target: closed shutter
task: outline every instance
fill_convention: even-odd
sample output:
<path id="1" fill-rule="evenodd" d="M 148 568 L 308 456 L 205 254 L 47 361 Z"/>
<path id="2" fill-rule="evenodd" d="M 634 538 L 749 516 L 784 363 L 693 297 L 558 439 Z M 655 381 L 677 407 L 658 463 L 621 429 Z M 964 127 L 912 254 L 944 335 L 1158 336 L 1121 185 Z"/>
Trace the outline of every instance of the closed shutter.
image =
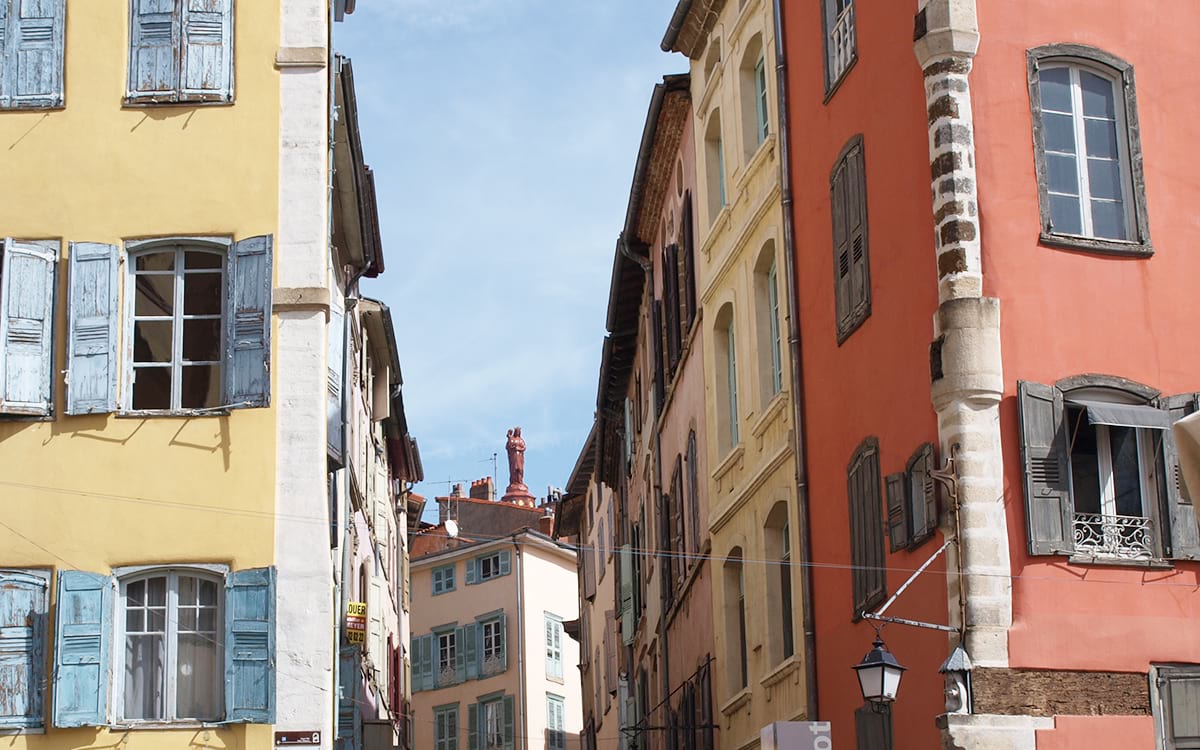
<path id="1" fill-rule="evenodd" d="M 635 586 L 632 551 L 629 545 L 624 545 L 619 549 L 620 571 L 620 601 L 621 631 L 623 643 L 627 645 L 633 644 L 635 623 L 634 598 L 634 590 Z"/>
<path id="2" fill-rule="evenodd" d="M 616 612 L 608 609 L 605 614 L 606 622 L 603 645 L 605 662 L 605 691 L 609 694 L 613 694 L 617 688 L 617 655 L 614 640 L 617 634 L 617 625 Z"/>
<path id="3" fill-rule="evenodd" d="M 892 750 L 892 723 L 890 710 L 882 712 L 876 711 L 872 706 L 864 705 L 855 711 L 856 741 L 857 750 Z"/>
<path id="4" fill-rule="evenodd" d="M 665 321 L 669 374 L 673 376 L 681 354 L 679 285 L 677 272 L 678 254 L 678 245 L 672 244 L 662 251 L 662 268 Z"/>
<path id="5" fill-rule="evenodd" d="M 115 412 L 117 408 L 117 374 L 118 370 L 117 341 L 119 262 L 118 247 L 110 244 L 79 242 L 70 244 L 68 311 L 68 371 L 66 381 L 67 404 L 66 412 L 72 415 Z"/>
<path id="6" fill-rule="evenodd" d="M 681 209 L 681 236 L 684 271 L 684 283 L 686 318 L 687 328 L 689 330 L 697 315 L 697 298 L 694 247 L 694 233 L 692 213 L 692 198 L 689 190 L 684 197 Z"/>
<path id="7" fill-rule="evenodd" d="M 654 299 L 651 309 L 651 341 L 652 357 L 654 365 L 655 420 L 661 413 L 665 397 L 665 382 L 663 368 L 663 317 L 662 302 Z"/>
<path id="8" fill-rule="evenodd" d="M 1164 461 L 1166 469 L 1166 499 L 1167 507 L 1164 517 L 1170 521 L 1170 557 L 1174 559 L 1200 559 L 1200 531 L 1193 502 L 1183 482 L 1173 430 L 1167 429 L 1164 433 Z M 1200 394 L 1190 393 L 1168 397 L 1165 404 L 1173 423 L 1194 412 L 1200 405 Z"/>
<path id="9" fill-rule="evenodd" d="M 852 561 L 854 566 L 853 581 L 854 613 L 855 618 L 885 598 L 886 584 L 884 557 L 882 508 L 877 438 L 870 437 L 864 440 L 856 451 L 848 468 L 848 493 L 850 500 L 850 520 Z"/>
<path id="10" fill-rule="evenodd" d="M 837 328 L 840 340 L 849 328 L 851 303 L 851 257 L 847 211 L 848 198 L 847 193 L 848 188 L 845 161 L 836 164 L 834 175 L 831 179 L 830 197 L 833 231 L 835 290 L 835 301 Z"/>
<path id="11" fill-rule="evenodd" d="M 1200 666 L 1185 666 L 1157 668 L 1157 684 L 1159 700 L 1155 713 L 1159 715 L 1164 733 L 1164 750 L 1200 750 Z"/>
<path id="12" fill-rule="evenodd" d="M 52 412 L 53 318 L 58 252 L 58 243 L 53 241 L 23 242 L 5 238 L 0 278 L 0 406 L 0 414 L 46 416 Z"/>
<path id="13" fill-rule="evenodd" d="M 232 407 L 266 407 L 270 401 L 270 349 L 272 266 L 272 236 L 264 235 L 238 241 L 230 251 L 230 296 L 227 308 L 227 349 L 226 366 L 228 382 L 226 403 Z"/>
<path id="14" fill-rule="evenodd" d="M 30 571 L 0 571 L 0 686 L 0 729 L 42 728 L 46 638 L 49 574 Z"/>
<path id="15" fill-rule="evenodd" d="M 482 650 L 480 646 L 482 627 L 480 623 L 471 623 L 461 628 L 459 651 L 463 654 L 463 659 L 465 663 L 464 679 L 477 679 L 481 673 Z"/>
<path id="16" fill-rule="evenodd" d="M 226 722 L 273 724 L 275 712 L 275 592 L 276 573 L 273 566 L 232 572 L 226 576 L 225 690 Z"/>
<path id="17" fill-rule="evenodd" d="M 504 727 L 504 744 L 505 750 L 513 750 L 515 738 L 515 723 L 514 696 L 504 696 L 503 701 Z"/>
<path id="18" fill-rule="evenodd" d="M 1070 496 L 1068 464 L 1069 449 L 1064 424 L 1063 395 L 1057 388 L 1027 381 L 1018 381 L 1018 399 L 1021 436 L 1021 450 L 1025 483 L 1025 505 L 1030 555 L 1068 554 L 1073 548 L 1073 509 Z"/>
<path id="19" fill-rule="evenodd" d="M 358 661 L 355 648 L 342 649 L 339 661 L 339 690 L 336 735 L 338 741 L 349 741 L 353 739 L 355 724 L 355 715 L 354 708 L 356 701 L 356 690 L 359 683 L 359 676 Z"/>
<path id="20" fill-rule="evenodd" d="M 182 60 L 181 64 L 182 80 L 181 101 L 231 101 L 233 97 L 233 27 L 232 0 L 182 0 Z"/>
<path id="21" fill-rule="evenodd" d="M 338 466 L 343 465 L 344 455 L 344 411 L 343 392 L 345 365 L 345 314 L 340 296 L 335 293 L 330 312 L 330 320 L 328 326 L 327 381 L 327 441 L 328 453 Z"/>
<path id="22" fill-rule="evenodd" d="M 373 575 L 369 580 L 367 610 L 367 645 L 372 669 L 378 682 L 383 682 L 384 658 L 384 650 L 386 642 L 386 635 L 384 628 L 383 606 L 386 600 L 382 578 Z"/>
<path id="23" fill-rule="evenodd" d="M 870 288 L 867 235 L 867 212 L 864 151 L 861 137 L 846 158 L 847 174 L 847 231 L 851 257 L 851 306 L 852 324 L 857 325 L 870 311 Z"/>
<path id="24" fill-rule="evenodd" d="M 468 629 L 474 630 L 474 624 L 466 626 L 462 626 L 455 628 L 454 632 L 455 652 L 455 660 L 454 664 L 455 674 L 455 683 L 461 683 L 467 679 L 467 665 L 468 661 L 467 657 L 466 640 L 467 640 L 466 631 Z"/>
<path id="25" fill-rule="evenodd" d="M 24 108 L 61 106 L 64 100 L 63 83 L 65 0 L 19 0 L 13 4 L 11 19 L 5 19 L 4 3 L 0 3 L 0 107 Z"/>
<path id="26" fill-rule="evenodd" d="M 906 548 L 909 543 L 909 530 L 908 505 L 905 491 L 906 487 L 905 477 L 904 473 L 895 473 L 887 476 L 885 480 L 890 547 L 890 551 L 895 552 Z"/>
<path id="27" fill-rule="evenodd" d="M 57 575 L 54 673 L 53 677 L 54 725 L 60 728 L 106 725 L 107 720 L 109 663 L 113 629 L 112 614 L 113 581 L 108 576 L 73 570 L 60 570 Z"/>
<path id="28" fill-rule="evenodd" d="M 479 750 L 480 746 L 479 737 L 479 727 L 480 715 L 479 706 L 476 702 L 468 705 L 468 746 L 469 750 Z"/>
<path id="29" fill-rule="evenodd" d="M 907 464 L 907 495 L 908 499 L 911 535 L 910 543 L 915 546 L 931 537 L 937 526 L 938 517 L 936 481 L 931 473 L 936 469 L 932 444 L 927 443 L 919 447 Z"/>
<path id="30" fill-rule="evenodd" d="M 171 101 L 175 99 L 178 86 L 180 63 L 179 57 L 180 25 L 176 7 L 178 0 L 133 0 L 131 4 L 129 72 L 127 95 L 129 99 L 143 101 Z"/>

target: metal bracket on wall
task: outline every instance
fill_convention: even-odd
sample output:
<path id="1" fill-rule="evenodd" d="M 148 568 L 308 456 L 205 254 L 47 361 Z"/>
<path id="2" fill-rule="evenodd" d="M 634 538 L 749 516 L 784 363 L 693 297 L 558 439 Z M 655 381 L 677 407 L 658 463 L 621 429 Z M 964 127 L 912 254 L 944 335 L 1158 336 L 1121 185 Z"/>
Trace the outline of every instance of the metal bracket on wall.
<path id="1" fill-rule="evenodd" d="M 861 612 L 861 617 L 868 620 L 905 625 L 922 628 L 956 633 L 960 632 L 958 628 L 949 626 L 887 616 L 883 614 L 898 598 L 916 578 L 917 578 L 954 542 L 953 538 L 946 540 L 936 552 L 932 555 L 916 570 L 912 574 L 880 608 L 876 613 Z"/>
<path id="2" fill-rule="evenodd" d="M 958 508 L 958 484 L 959 480 L 957 464 L 957 455 L 960 449 L 960 443 L 953 443 L 950 449 L 950 455 L 946 460 L 944 468 L 931 471 L 930 476 L 942 483 L 955 508 Z"/>

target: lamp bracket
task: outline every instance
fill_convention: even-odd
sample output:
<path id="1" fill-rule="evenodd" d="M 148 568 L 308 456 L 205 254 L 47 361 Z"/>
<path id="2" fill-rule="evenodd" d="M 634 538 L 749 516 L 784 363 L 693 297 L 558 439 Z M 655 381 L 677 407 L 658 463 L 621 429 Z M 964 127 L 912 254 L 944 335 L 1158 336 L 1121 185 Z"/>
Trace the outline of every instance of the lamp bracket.
<path id="1" fill-rule="evenodd" d="M 950 455 L 946 460 L 944 468 L 930 471 L 930 476 L 943 485 L 955 508 L 958 506 L 958 486 L 959 478 L 957 464 L 957 455 L 960 449 L 960 443 L 955 443 L 950 446 Z"/>
<path id="2" fill-rule="evenodd" d="M 956 633 L 960 632 L 958 628 L 944 625 L 906 619 L 863 612 L 861 614 L 864 619 L 888 623 L 904 625 L 921 628 L 937 630 L 947 632 Z"/>

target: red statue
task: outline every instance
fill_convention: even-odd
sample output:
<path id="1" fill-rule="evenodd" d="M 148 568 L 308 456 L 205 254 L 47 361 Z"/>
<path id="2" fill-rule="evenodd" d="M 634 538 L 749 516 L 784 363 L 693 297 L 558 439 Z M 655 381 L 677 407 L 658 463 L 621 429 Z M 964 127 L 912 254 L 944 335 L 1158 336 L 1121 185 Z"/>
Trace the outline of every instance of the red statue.
<path id="1" fill-rule="evenodd" d="M 506 449 L 508 456 L 510 479 L 506 494 L 512 494 L 516 491 L 529 491 L 524 482 L 524 454 L 527 446 L 521 435 L 521 427 L 518 427 L 508 430 L 507 435 Z"/>

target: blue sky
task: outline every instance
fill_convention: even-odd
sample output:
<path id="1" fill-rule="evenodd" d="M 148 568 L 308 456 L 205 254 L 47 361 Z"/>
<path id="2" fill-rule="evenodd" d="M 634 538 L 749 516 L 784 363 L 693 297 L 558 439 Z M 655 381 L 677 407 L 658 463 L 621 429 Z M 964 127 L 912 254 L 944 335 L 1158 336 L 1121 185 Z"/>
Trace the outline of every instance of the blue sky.
<path id="1" fill-rule="evenodd" d="M 614 244 L 624 218 L 635 158 L 652 90 L 663 74 L 687 71 L 687 59 L 658 49 L 677 0 L 358 0 L 358 10 L 335 28 L 335 46 L 353 62 L 365 156 L 376 176 L 387 269 L 381 279 L 364 281 L 363 291 L 391 306 L 400 349 L 408 424 L 420 443 L 426 479 L 416 490 L 429 497 L 448 494 L 449 484 L 490 475 L 492 453 L 497 453 L 501 491 L 507 480 L 505 430 L 520 424 L 527 442 L 526 481 L 536 496 L 565 483 L 592 422 Z"/>

